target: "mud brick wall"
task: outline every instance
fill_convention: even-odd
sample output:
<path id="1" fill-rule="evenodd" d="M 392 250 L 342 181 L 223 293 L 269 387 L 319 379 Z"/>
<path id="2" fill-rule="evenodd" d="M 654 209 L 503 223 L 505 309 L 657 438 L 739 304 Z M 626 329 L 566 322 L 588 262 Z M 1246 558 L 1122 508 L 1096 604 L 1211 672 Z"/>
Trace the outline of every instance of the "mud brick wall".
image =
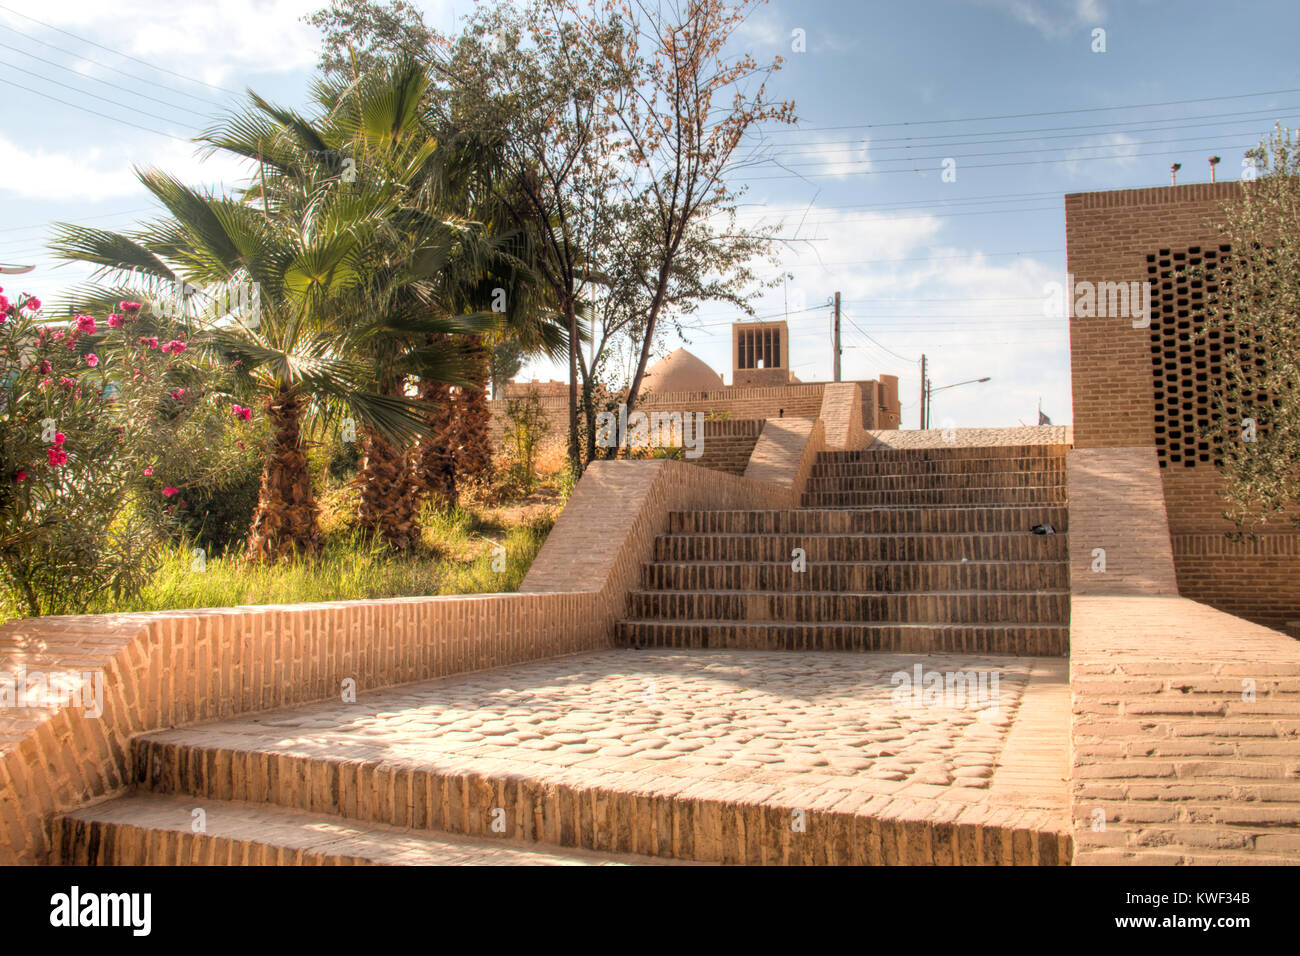
<path id="1" fill-rule="evenodd" d="M 7 709 L 0 712 L 0 864 L 49 862 L 53 816 L 123 788 L 131 778 L 130 737 L 183 724 L 338 697 L 344 679 L 353 679 L 359 691 L 607 646 L 613 611 L 599 594 L 552 593 L 415 598 L 19 620 L 0 628 L 0 672 L 98 672 L 103 680 L 103 715 L 91 718 L 78 707 Z"/>
<path id="2" fill-rule="evenodd" d="M 705 420 L 699 457 L 688 461 L 699 466 L 734 475 L 743 475 L 764 424 L 763 420 Z"/>
<path id="3" fill-rule="evenodd" d="M 1224 534 L 1232 528 L 1222 517 L 1221 478 L 1211 462 L 1170 462 L 1160 469 L 1179 591 L 1185 596 L 1274 628 L 1300 617 L 1300 534 L 1283 524 L 1251 543 L 1233 543 Z M 1223 241 L 1218 229 L 1222 203 L 1234 199 L 1242 185 L 1230 182 L 1066 195 L 1067 270 L 1077 282 L 1139 282 L 1148 280 L 1148 257 L 1164 249 L 1183 253 L 1194 247 L 1217 249 Z M 1070 325 L 1075 447 L 1081 449 L 1156 447 L 1156 411 L 1151 330 L 1132 327 L 1133 317 L 1079 318 L 1071 314 Z M 1168 408 L 1166 418 L 1192 409 Z"/>
<path id="4" fill-rule="evenodd" d="M 1300 644 L 1273 630 L 1244 622 L 1200 603 L 1177 597 L 1075 596 L 1073 611 L 1071 668 L 1073 769 L 1071 801 L 1076 864 L 1295 864 L 1300 861 Z"/>

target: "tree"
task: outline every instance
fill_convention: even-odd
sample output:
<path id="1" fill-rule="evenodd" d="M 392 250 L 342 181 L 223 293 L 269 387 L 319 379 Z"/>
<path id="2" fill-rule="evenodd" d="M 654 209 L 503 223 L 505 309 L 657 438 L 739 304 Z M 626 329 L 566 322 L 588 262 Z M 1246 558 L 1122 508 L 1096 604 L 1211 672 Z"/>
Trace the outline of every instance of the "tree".
<path id="1" fill-rule="evenodd" d="M 432 35 L 425 25 L 421 13 L 404 0 L 391 0 L 381 3 L 370 0 L 332 0 L 330 5 L 302 19 L 323 33 L 322 53 L 318 65 L 322 72 L 354 78 L 373 71 L 391 60 L 396 53 L 417 56 L 429 45 Z"/>
<path id="2" fill-rule="evenodd" d="M 1300 136 L 1279 126 L 1266 141 L 1247 153 L 1255 178 L 1243 178 L 1238 196 L 1223 204 L 1221 232 L 1230 249 L 1223 283 L 1211 291 L 1202 342 L 1215 332 L 1224 346 L 1221 372 L 1211 379 L 1212 422 L 1207 434 L 1222 464 L 1224 482 L 1221 493 L 1228 507 L 1224 515 L 1241 529 L 1251 530 L 1283 519 L 1300 525 Z"/>
<path id="3" fill-rule="evenodd" d="M 640 354 L 627 397 L 629 410 L 635 405 L 662 315 L 675 303 L 709 298 L 736 299 L 736 292 L 753 279 L 748 264 L 770 250 L 771 230 L 737 228 L 734 217 L 738 195 L 728 184 L 744 135 L 765 122 L 794 123 L 794 103 L 769 99 L 766 81 L 780 66 L 780 57 L 763 66 L 749 53 L 733 58 L 725 51 L 735 32 L 761 0 L 659 0 L 564 0 L 578 22 L 588 24 L 588 37 L 600 48 L 604 62 L 621 79 L 605 87 L 607 109 L 630 166 L 620 179 L 625 194 L 648 213 L 635 230 L 648 298 L 639 337 Z M 712 223 L 719 218 L 727 223 L 721 230 Z"/>
<path id="4" fill-rule="evenodd" d="M 195 347 L 211 350 L 238 371 L 237 381 L 246 393 L 258 396 L 271 425 L 258 503 L 248 541 L 249 555 L 272 560 L 293 552 L 313 553 L 319 545 L 318 515 L 303 445 L 302 424 L 331 415 L 349 418 L 389 440 L 403 443 L 419 433 L 428 418 L 418 400 L 375 389 L 373 345 L 398 324 L 421 335 L 466 331 L 464 321 L 397 314 L 383 307 L 356 312 L 359 301 L 391 301 L 419 278 L 404 269 L 375 270 L 367 258 L 377 249 L 390 250 L 395 241 L 394 217 L 400 214 L 401 191 L 377 177 L 361 177 L 341 188 L 339 171 L 315 169 L 304 161 L 302 139 L 326 150 L 305 119 L 253 96 L 253 108 L 203 136 L 211 147 L 258 159 L 257 180 L 235 197 L 207 195 L 157 171 L 138 172 L 142 182 L 171 215 L 126 234 L 60 223 L 52 247 L 58 257 L 99 265 L 99 278 L 108 277 L 152 300 L 175 298 L 182 313 L 194 312 L 203 301 L 220 300 L 211 290 L 251 284 L 256 294 L 207 316 L 193 314 Z M 94 287 L 74 294 L 74 302 L 103 302 L 105 290 Z M 411 261 L 421 250 L 420 235 L 394 261 Z M 423 355 L 419 362 L 426 370 L 436 364 L 436 356 Z"/>
<path id="5" fill-rule="evenodd" d="M 533 0 L 520 7 L 501 1 L 476 7 L 457 38 L 436 37 L 435 68 L 443 85 L 443 94 L 434 100 L 446 127 L 460 129 L 474 139 L 493 142 L 504 160 L 489 185 L 493 202 L 522 229 L 528 229 L 537 270 L 564 329 L 569 377 L 569 455 L 575 474 L 581 474 L 582 462 L 578 434 L 578 392 L 580 345 L 585 333 L 580 306 L 589 286 L 601 279 L 593 260 L 598 209 L 615 187 L 614 156 L 607 151 L 609 126 L 601 108 L 601 92 L 613 81 L 589 35 L 599 31 L 564 18 L 562 6 L 554 0 Z"/>
<path id="6" fill-rule="evenodd" d="M 225 390 L 228 372 L 187 350 L 185 325 L 145 314 L 128 302 L 116 311 L 58 321 L 36 316 L 41 304 L 26 296 L 12 306 L 0 293 L 0 590 L 31 615 L 81 612 L 107 592 L 119 598 L 136 593 L 147 582 L 168 547 L 190 487 L 221 485 L 234 444 L 250 430 Z"/>

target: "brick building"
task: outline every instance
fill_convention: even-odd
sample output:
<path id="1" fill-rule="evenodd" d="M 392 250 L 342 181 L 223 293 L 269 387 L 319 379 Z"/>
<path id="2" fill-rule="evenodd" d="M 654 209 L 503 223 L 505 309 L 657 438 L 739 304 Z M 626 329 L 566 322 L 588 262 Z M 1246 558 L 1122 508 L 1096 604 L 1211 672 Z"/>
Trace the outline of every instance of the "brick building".
<path id="1" fill-rule="evenodd" d="M 732 385 L 726 385 L 721 375 L 684 348 L 677 349 L 647 369 L 637 407 L 644 411 L 701 412 L 735 421 L 761 422 L 766 419 L 794 418 L 817 419 L 827 382 L 802 383 L 790 370 L 788 323 L 780 322 L 745 322 L 733 324 Z M 563 382 L 508 383 L 502 399 L 492 401 L 492 441 L 499 442 L 508 400 L 534 393 L 551 421 L 553 435 L 563 438 L 568 406 L 568 384 Z M 859 380 L 862 396 L 862 426 L 869 429 L 898 429 L 901 423 L 897 376 L 881 375 L 877 380 Z M 739 424 L 732 429 L 749 430 Z"/>
<path id="2" fill-rule="evenodd" d="M 1205 286 L 1229 250 L 1217 225 L 1222 204 L 1233 200 L 1241 184 L 1233 182 L 1073 194 L 1065 196 L 1067 269 L 1074 283 L 1066 297 L 1069 308 L 1075 448 L 1156 448 L 1180 594 L 1275 628 L 1300 616 L 1300 534 L 1279 527 L 1248 541 L 1232 541 L 1218 493 L 1222 481 L 1199 429 L 1210 414 L 1209 382 L 1224 347 L 1215 334 L 1200 342 L 1197 331 L 1204 321 Z M 1132 301 L 1133 284 L 1149 283 L 1149 315 Z M 1206 269 L 1206 281 L 1195 278 L 1188 270 L 1201 265 Z"/>

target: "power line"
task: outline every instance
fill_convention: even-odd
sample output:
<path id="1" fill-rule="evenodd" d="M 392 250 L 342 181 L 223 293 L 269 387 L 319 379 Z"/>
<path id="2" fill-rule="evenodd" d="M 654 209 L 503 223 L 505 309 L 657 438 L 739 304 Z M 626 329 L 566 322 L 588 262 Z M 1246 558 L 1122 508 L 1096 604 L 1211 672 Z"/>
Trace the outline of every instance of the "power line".
<path id="1" fill-rule="evenodd" d="M 0 82 L 46 98 L 99 117 L 181 142 L 192 143 L 191 139 L 184 138 L 103 113 L 49 94 L 0 77 Z"/>
<path id="2" fill-rule="evenodd" d="M 47 59 L 28 52 L 12 45 L 0 43 L 0 48 L 8 49 L 46 64 L 73 74 L 83 79 L 102 84 L 122 91 L 130 95 L 150 100 L 167 108 L 192 115 L 196 114 L 192 107 L 181 106 L 148 94 L 139 92 L 118 84 L 82 73 Z M 28 75 L 51 82 L 59 82 L 34 72 Z M 173 122 L 177 120 L 167 120 Z M 67 87 L 72 89 L 76 87 Z"/>
<path id="3" fill-rule="evenodd" d="M 24 14 L 1 3 L 0 8 L 10 13 L 90 45 L 141 64 L 153 70 L 169 74 L 185 81 L 236 95 L 240 95 L 238 91 L 233 90 L 192 78 L 168 69 L 161 67 L 112 47 L 107 46 Z"/>
<path id="4" fill-rule="evenodd" d="M 1091 133 L 1075 132 L 1054 136 L 1031 136 L 1019 138 L 998 138 L 987 142 L 1009 142 L 1119 133 L 1157 132 L 1176 129 L 1229 125 L 1224 123 L 1186 123 L 1187 119 L 1218 119 L 1231 118 L 1244 121 L 1245 117 L 1270 116 L 1294 110 L 1297 106 L 1281 106 L 1264 109 L 1211 114 L 1196 114 L 1185 117 L 1172 117 L 1165 119 L 1145 119 L 1112 123 L 1041 127 L 1016 130 L 993 130 L 914 136 L 881 138 L 861 137 L 845 140 L 809 140 L 807 146 L 801 143 L 771 144 L 785 153 L 805 153 L 829 146 L 868 144 L 874 149 L 908 149 L 912 146 L 881 146 L 887 143 L 907 142 L 922 145 L 935 145 L 922 141 L 936 140 L 947 143 L 962 138 L 985 136 L 1008 137 L 1021 134 L 1052 133 L 1068 130 L 1093 130 Z M 1166 124 L 1135 129 L 1120 129 L 1152 123 Z M 960 145 L 983 145 L 978 142 L 968 142 Z"/>
<path id="5" fill-rule="evenodd" d="M 850 124 L 829 126 L 788 128 L 777 127 L 763 131 L 772 133 L 848 129 L 877 129 L 973 122 L 1008 119 L 1015 119 L 1137 109 L 1143 109 L 1231 100 L 1296 93 L 1300 92 L 1300 88 L 1185 99 L 1153 103 L 1081 108 L 1012 114 L 1004 114 L 959 118 L 910 121 L 870 124 Z"/>
<path id="6" fill-rule="evenodd" d="M 1113 156 L 1069 157 L 1041 160 L 984 164 L 961 164 L 963 170 L 1030 166 L 1075 162 L 1101 162 L 1105 161 L 1131 159 L 1148 156 L 1169 156 L 1169 149 L 1157 152 L 1121 154 Z M 884 170 L 864 170 L 845 173 L 791 173 L 784 175 L 749 177 L 750 182 L 757 181 L 795 178 L 800 179 L 875 175 L 911 172 L 926 175 L 936 170 L 925 170 L 901 168 Z M 1221 147 L 1225 150 L 1240 149 L 1244 151 L 1256 147 L 1258 143 Z"/>
<path id="7" fill-rule="evenodd" d="M 77 87 L 43 75 L 28 73 L 27 76 L 60 86 L 84 96 L 92 97 L 120 108 L 160 120 L 166 123 L 177 123 L 181 121 L 141 109 Z"/>
<path id="8" fill-rule="evenodd" d="M 858 325 L 851 315 L 845 312 L 844 315 L 852 326 L 861 334 L 871 342 L 881 349 L 894 357 L 906 362 L 912 363 L 919 362 L 919 359 L 914 359 L 903 356 L 887 348 L 873 338 Z"/>
<path id="9" fill-rule="evenodd" d="M 869 165 L 879 163 L 921 162 L 925 161 L 1027 155 L 1045 152 L 1077 152 L 1081 150 L 1120 149 L 1158 145 L 1190 144 L 1208 140 L 1222 139 L 1221 135 L 1206 135 L 1197 137 L 1161 140 L 1135 140 L 1129 143 L 1110 143 L 1090 145 L 1076 145 L 982 152 L 955 156 L 947 155 L 892 157 L 881 157 L 859 160 L 841 160 L 829 159 L 818 162 L 802 163 L 777 163 L 783 168 L 824 168 L 835 165 L 842 166 Z M 1283 117 L 1289 121 L 1297 117 Z M 1093 157 L 1083 156 L 1079 159 L 1088 159 Z"/>

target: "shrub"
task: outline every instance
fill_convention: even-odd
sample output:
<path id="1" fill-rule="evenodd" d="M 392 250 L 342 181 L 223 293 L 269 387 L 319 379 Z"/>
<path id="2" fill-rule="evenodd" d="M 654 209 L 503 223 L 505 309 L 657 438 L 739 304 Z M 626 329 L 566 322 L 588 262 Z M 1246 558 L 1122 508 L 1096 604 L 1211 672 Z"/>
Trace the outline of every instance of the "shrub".
<path id="1" fill-rule="evenodd" d="M 550 424 L 549 419 L 537 396 L 531 392 L 523 398 L 509 399 L 507 403 L 503 434 L 503 443 L 508 464 L 507 469 L 514 488 L 520 493 L 526 495 L 532 491 L 536 481 L 536 468 L 539 446 L 548 434 Z"/>
<path id="2" fill-rule="evenodd" d="M 223 455 L 238 438 L 230 425 L 239 423 L 217 385 L 222 373 L 187 351 L 184 327 L 143 316 L 137 303 L 123 303 L 122 312 L 101 320 L 79 315 L 70 324 L 40 321 L 38 302 L 25 296 L 14 306 L 0 295 L 0 584 L 12 603 L 32 615 L 81 611 L 105 591 L 117 598 L 137 592 L 148 580 L 178 523 L 178 510 L 188 507 L 187 492 L 200 484 L 220 487 Z"/>

